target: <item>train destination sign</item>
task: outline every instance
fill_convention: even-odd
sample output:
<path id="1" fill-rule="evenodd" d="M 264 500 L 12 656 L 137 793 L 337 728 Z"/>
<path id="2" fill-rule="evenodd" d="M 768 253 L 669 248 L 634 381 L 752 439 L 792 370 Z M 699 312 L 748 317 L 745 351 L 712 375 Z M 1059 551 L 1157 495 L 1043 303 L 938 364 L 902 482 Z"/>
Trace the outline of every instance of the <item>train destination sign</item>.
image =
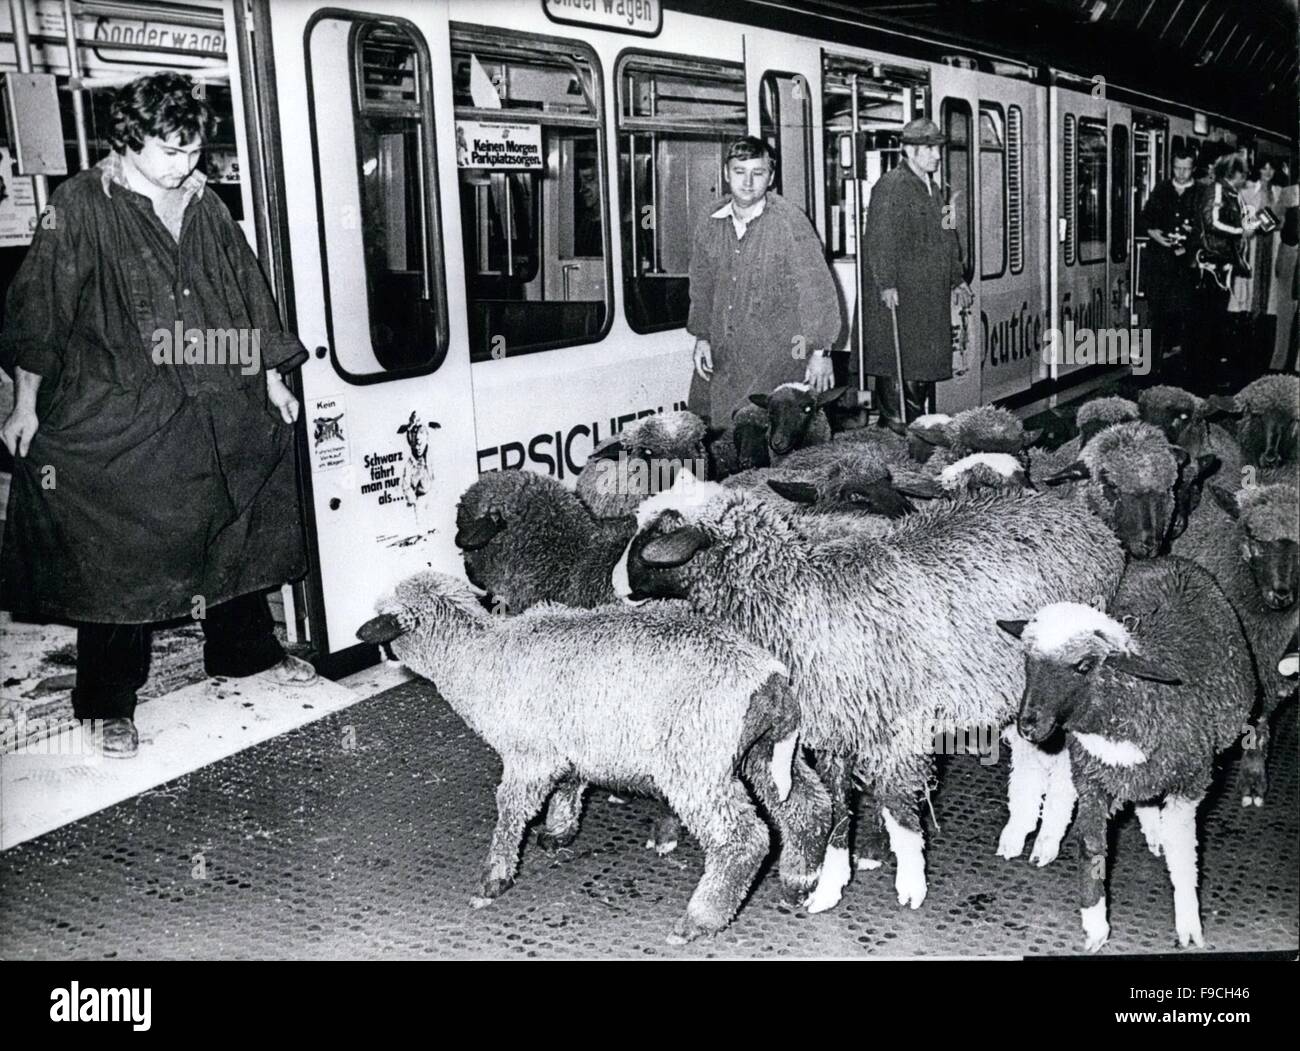
<path id="1" fill-rule="evenodd" d="M 512 124 L 471 121 L 456 121 L 456 142 L 457 164 L 458 168 L 482 168 L 503 170 L 539 169 L 543 167 L 541 126 L 537 124 Z"/>
<path id="2" fill-rule="evenodd" d="M 662 26 L 662 13 L 661 0 L 542 0 L 544 10 L 548 17 L 556 22 L 594 26 L 607 29 L 650 36 L 658 35 Z"/>

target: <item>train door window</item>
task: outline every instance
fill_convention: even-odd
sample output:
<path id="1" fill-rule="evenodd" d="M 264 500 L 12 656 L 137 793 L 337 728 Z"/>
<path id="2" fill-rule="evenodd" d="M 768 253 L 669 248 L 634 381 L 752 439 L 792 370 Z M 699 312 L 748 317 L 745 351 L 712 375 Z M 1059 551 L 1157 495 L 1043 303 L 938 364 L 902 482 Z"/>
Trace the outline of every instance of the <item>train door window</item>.
<path id="1" fill-rule="evenodd" d="M 1129 128 L 1121 124 L 1112 124 L 1111 202 L 1111 240 L 1110 257 L 1112 262 L 1123 263 L 1129 258 L 1129 205 L 1131 200 L 1129 144 Z"/>
<path id="2" fill-rule="evenodd" d="M 961 257 L 964 261 L 967 281 L 973 276 L 973 257 L 972 248 L 975 225 L 973 202 L 973 161 L 970 147 L 971 135 L 971 109 L 967 102 L 958 98 L 946 98 L 941 107 L 941 118 L 947 138 L 947 146 L 943 152 L 944 184 L 947 190 L 948 203 L 957 218 L 956 230 L 958 235 Z"/>
<path id="3" fill-rule="evenodd" d="M 1144 209 L 1151 193 L 1160 180 L 1164 165 L 1164 132 L 1154 128 L 1135 128 L 1133 134 L 1134 151 L 1133 155 L 1134 213 L 1140 215 Z M 1146 231 L 1138 229 L 1138 237 L 1144 236 Z"/>
<path id="4" fill-rule="evenodd" d="M 729 142 L 746 134 L 745 86 L 742 66 L 639 52 L 624 52 L 617 66 L 619 178 L 623 252 L 623 276 L 626 316 L 633 331 L 645 333 L 684 326 L 689 312 L 689 262 L 696 225 L 728 190 L 722 164 Z"/>
<path id="5" fill-rule="evenodd" d="M 812 162 L 812 115 L 809 85 L 803 76 L 769 71 L 763 75 L 760 87 L 760 134 L 772 149 L 777 159 L 774 189 L 811 217 L 813 209 Z"/>
<path id="6" fill-rule="evenodd" d="M 1064 258 L 1067 265 L 1073 265 L 1076 260 L 1076 182 L 1075 175 L 1077 151 L 1076 134 L 1076 117 L 1072 114 L 1065 114 L 1063 122 L 1062 145 L 1063 153 L 1062 176 L 1062 210 L 1065 226 Z"/>
<path id="7" fill-rule="evenodd" d="M 404 20 L 333 14 L 313 20 L 307 31 L 313 143 L 329 313 L 329 328 L 336 366 L 342 374 L 361 382 L 431 371 L 441 363 L 447 350 L 447 325 L 438 216 L 428 53 L 420 33 Z"/>
<path id="8" fill-rule="evenodd" d="M 1021 274 L 1024 264 L 1024 197 L 1023 112 L 1020 106 L 1010 105 L 1007 111 L 1006 167 L 1007 177 L 1007 222 L 1009 266 L 1013 274 Z"/>
<path id="9" fill-rule="evenodd" d="M 1078 125 L 1077 161 L 1075 168 L 1078 257 L 1081 263 L 1101 262 L 1105 257 L 1108 231 L 1107 220 L 1107 164 L 1106 127 L 1103 120 L 1080 117 Z"/>
<path id="10" fill-rule="evenodd" d="M 981 102 L 979 108 L 980 218 L 980 271 L 982 279 L 993 279 L 1001 276 L 1006 270 L 1007 215 L 1006 201 L 1007 197 L 1005 119 L 1002 107 L 994 103 Z"/>
<path id="11" fill-rule="evenodd" d="M 598 60 L 589 46 L 576 42 L 454 24 L 451 33 L 451 54 L 471 361 L 484 361 L 599 340 L 610 322 L 609 259 L 605 199 L 605 150 L 602 126 L 602 88 Z"/>

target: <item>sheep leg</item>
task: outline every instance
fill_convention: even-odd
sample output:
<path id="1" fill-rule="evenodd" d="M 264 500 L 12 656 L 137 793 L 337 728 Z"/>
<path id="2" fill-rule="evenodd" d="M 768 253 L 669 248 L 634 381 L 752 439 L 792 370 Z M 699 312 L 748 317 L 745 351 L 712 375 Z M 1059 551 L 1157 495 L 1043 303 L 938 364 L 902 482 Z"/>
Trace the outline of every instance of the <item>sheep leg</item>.
<path id="1" fill-rule="evenodd" d="M 1057 753 L 1041 752 L 1047 771 L 1047 789 L 1043 805 L 1042 820 L 1029 860 L 1042 868 L 1056 859 L 1073 814 L 1077 795 L 1072 774 L 1069 748 L 1062 747 Z"/>
<path id="2" fill-rule="evenodd" d="M 1105 885 L 1107 858 L 1106 829 L 1109 809 L 1106 801 L 1098 788 L 1088 785 L 1080 795 L 1076 832 L 1080 861 L 1079 880 L 1082 925 L 1085 933 L 1085 947 L 1088 952 L 1097 952 L 1108 939 L 1110 930 L 1107 918 L 1107 903 Z"/>
<path id="3" fill-rule="evenodd" d="M 1166 862 L 1174 892 L 1175 924 L 1179 945 L 1184 948 L 1194 944 L 1199 947 L 1205 946 L 1199 913 L 1196 814 L 1200 799 L 1171 795 L 1166 801 L 1160 815 L 1161 838 L 1165 846 Z"/>
<path id="4" fill-rule="evenodd" d="M 859 796 L 855 833 L 856 853 L 856 868 L 860 870 L 874 870 L 880 868 L 890 851 L 889 842 L 886 835 L 881 805 L 872 788 L 865 788 Z"/>
<path id="5" fill-rule="evenodd" d="M 1270 712 L 1267 706 L 1255 722 L 1247 727 L 1242 740 L 1243 753 L 1242 764 L 1242 791 L 1241 806 L 1246 807 L 1252 806 L 1262 807 L 1267 789 L 1267 774 L 1266 769 L 1270 736 Z"/>
<path id="6" fill-rule="evenodd" d="M 916 909 L 923 903 L 928 891 L 924 860 L 924 841 L 915 789 L 922 786 L 899 784 L 892 785 L 881 793 L 881 813 L 896 862 L 896 874 L 895 885 L 899 904 Z"/>
<path id="7" fill-rule="evenodd" d="M 1136 814 L 1144 837 L 1151 853 L 1159 858 L 1163 852 L 1161 841 L 1161 818 L 1159 805 L 1139 805 L 1135 806 Z"/>
<path id="8" fill-rule="evenodd" d="M 851 875 L 848 841 L 852 812 L 850 803 L 852 756 L 822 753 L 818 757 L 818 772 L 830 795 L 831 811 L 830 815 L 831 827 L 824 859 L 816 888 L 806 906 L 809 913 L 819 913 L 834 907 L 839 901 Z"/>
<path id="9" fill-rule="evenodd" d="M 756 746 L 746 756 L 743 774 L 776 826 L 781 843 L 779 874 L 785 895 L 791 903 L 803 904 L 817 885 L 831 824 L 831 801 L 824 785 L 796 748 L 791 766 L 791 786 L 788 796 L 782 801 L 770 769 L 771 750 Z"/>
<path id="10" fill-rule="evenodd" d="M 667 939 L 669 944 L 684 944 L 704 934 L 716 934 L 730 922 L 753 883 L 770 846 L 770 834 L 739 779 L 733 777 L 716 791 L 707 793 L 703 799 L 694 798 L 689 790 L 664 793 L 670 803 L 703 847 L 705 855 L 704 873 L 691 897 L 685 913 Z"/>
<path id="11" fill-rule="evenodd" d="M 496 792 L 498 818 L 490 847 L 479 894 L 471 899 L 470 903 L 473 908 L 482 908 L 511 887 L 518 866 L 520 849 L 526 824 L 539 811 L 558 779 L 558 774 L 545 777 L 523 777 L 506 769 Z"/>
<path id="12" fill-rule="evenodd" d="M 1011 766 L 1008 782 L 1008 802 L 1009 818 L 1000 835 L 996 856 L 1009 860 L 1019 857 L 1023 852 L 1026 839 L 1038 825 L 1043 799 L 1047 792 L 1048 778 L 1043 753 L 1019 734 L 1013 723 L 1004 730 L 1002 736 L 1009 746 Z"/>
<path id="13" fill-rule="evenodd" d="M 654 849 L 657 854 L 664 856 L 675 850 L 678 845 L 681 834 L 681 821 L 674 813 L 670 812 L 661 816 L 654 821 L 651 834 L 645 845 L 649 849 Z"/>
<path id="14" fill-rule="evenodd" d="M 548 803 L 544 826 L 537 834 L 537 844 L 548 852 L 571 844 L 578 835 L 586 782 L 579 779 L 566 779 L 556 788 Z"/>

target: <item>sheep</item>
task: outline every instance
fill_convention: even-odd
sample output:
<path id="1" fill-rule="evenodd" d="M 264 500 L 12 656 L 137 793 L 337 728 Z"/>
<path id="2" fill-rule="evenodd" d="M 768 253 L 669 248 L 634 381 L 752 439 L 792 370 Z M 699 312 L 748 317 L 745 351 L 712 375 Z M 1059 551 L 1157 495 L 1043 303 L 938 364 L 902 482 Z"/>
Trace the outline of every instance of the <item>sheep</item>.
<path id="1" fill-rule="evenodd" d="M 519 613 L 545 600 L 586 609 L 616 600 L 609 576 L 636 528 L 633 516 L 598 519 L 578 497 L 552 478 L 531 471 L 488 472 L 466 490 L 458 503 L 456 543 L 462 551 L 466 576 L 473 585 L 488 592 L 506 611 Z"/>
<path id="2" fill-rule="evenodd" d="M 914 466 L 925 463 L 933 452 L 932 446 L 914 435 L 904 436 L 895 433 L 887 427 L 876 425 L 837 432 L 833 436 L 833 442 L 871 447 L 882 461 L 891 464 Z M 926 421 L 948 421 L 949 416 L 931 415 L 913 421 L 914 426 Z"/>
<path id="3" fill-rule="evenodd" d="M 672 488 L 649 499 L 638 509 L 638 531 L 615 570 L 615 590 L 628 600 L 683 597 L 707 619 L 735 627 L 788 663 L 803 713 L 803 741 L 819 753 L 819 769 L 832 785 L 832 839 L 811 911 L 833 907 L 849 878 L 847 781 L 850 773 L 866 787 L 870 810 L 863 867 L 872 867 L 882 819 L 898 863 L 895 884 L 899 903 L 918 908 L 926 895 L 922 836 L 916 798 L 930 779 L 932 739 L 919 740 L 923 724 L 941 729 L 1010 723 L 1023 685 L 1022 663 L 988 620 L 989 610 L 1013 601 L 1028 611 L 1048 602 L 1110 595 L 1120 576 L 1124 557 L 1112 532 L 1086 509 L 1025 494 L 983 495 L 917 511 L 895 522 L 885 535 L 810 536 L 803 520 L 751 494 L 682 476 Z M 1038 821 L 1038 800 L 1021 796 L 1016 785 L 1028 747 L 1011 732 L 1013 759 L 1010 818 L 999 842 L 999 855 L 1015 857 Z M 1046 812 L 1032 859 L 1043 865 L 1054 859 L 1070 815 L 1059 808 Z M 1070 781 L 1056 763 L 1055 780 Z"/>
<path id="4" fill-rule="evenodd" d="M 769 831 L 750 801 L 746 783 L 773 820 L 782 842 L 779 874 L 787 894 L 802 899 L 815 884 L 829 821 L 829 798 L 797 750 L 799 715 L 784 664 L 732 632 L 693 616 L 683 603 L 665 603 L 640 611 L 618 604 L 583 611 L 545 603 L 515 617 L 495 617 L 483 609 L 466 583 L 428 570 L 401 582 L 357 634 L 366 642 L 389 641 L 404 664 L 433 682 L 441 696 L 502 759 L 503 773 L 496 793 L 498 817 L 475 908 L 487 906 L 513 884 L 525 827 L 561 780 L 573 778 L 662 795 L 700 842 L 705 852 L 705 872 L 668 941 L 676 945 L 722 929 L 733 919 L 769 850 Z M 547 832 L 555 842 L 573 839 L 580 816 L 580 794 L 574 807 L 548 814 Z"/>
<path id="5" fill-rule="evenodd" d="M 1036 482 L 1052 476 L 1076 463 L 1084 446 L 1101 431 L 1113 424 L 1137 420 L 1140 412 L 1138 404 L 1126 398 L 1114 396 L 1093 399 L 1080 406 L 1075 417 L 1076 435 L 1052 451 L 1034 447 L 1030 450 L 1031 476 Z"/>
<path id="6" fill-rule="evenodd" d="M 579 476 L 575 492 L 597 517 L 607 518 L 633 514 L 640 500 L 667 486 L 680 468 L 687 465 L 696 477 L 707 474 L 707 426 L 701 418 L 687 410 L 652 414 L 633 421 L 618 434 L 601 443 L 590 455 Z"/>
<path id="7" fill-rule="evenodd" d="M 930 423 L 915 421 L 909 426 L 909 434 L 936 447 L 926 464 L 930 474 L 937 474 L 947 465 L 975 452 L 1004 453 L 1023 457 L 1027 449 L 1041 437 L 1041 430 L 1025 430 L 1021 421 L 1011 412 L 1000 407 L 988 405 L 962 411 L 944 422 Z"/>
<path id="8" fill-rule="evenodd" d="M 1257 669 L 1262 688 L 1261 709 L 1243 757 L 1242 806 L 1262 806 L 1267 788 L 1266 769 L 1271 717 L 1282 702 L 1294 692 L 1294 684 L 1279 673 L 1273 663 L 1295 627 L 1294 609 L 1298 593 L 1297 546 L 1300 541 L 1300 494 L 1295 466 L 1258 474 L 1257 484 L 1232 491 L 1218 484 L 1209 486 L 1217 508 L 1214 513 L 1195 516 L 1187 533 L 1174 544 L 1172 553 L 1189 558 L 1210 572 L 1224 590 L 1244 628 L 1257 659 Z"/>
<path id="9" fill-rule="evenodd" d="M 1218 456 L 1222 464 L 1221 472 L 1224 477 L 1237 477 L 1243 464 L 1242 449 L 1235 439 L 1223 427 L 1209 421 L 1210 408 L 1205 400 L 1179 387 L 1158 384 L 1143 391 L 1139 397 L 1139 408 L 1142 420 L 1159 427 L 1170 442 L 1187 450 L 1194 457 L 1208 452 Z"/>
<path id="10" fill-rule="evenodd" d="M 1225 595 L 1206 570 L 1182 558 L 1165 558 L 1129 563 L 1108 614 L 1085 605 L 1055 602 L 1039 610 L 1028 620 L 999 620 L 1000 627 L 1023 641 L 1026 653 L 1025 690 L 1016 724 L 1022 737 L 1043 743 L 1060 728 L 1066 732 L 1078 799 L 1076 826 L 1081 871 L 1081 915 L 1087 952 L 1097 952 L 1109 937 L 1105 886 L 1107 817 L 1121 805 L 1133 802 L 1150 851 L 1165 858 L 1174 892 L 1175 927 L 1180 946 L 1204 946 L 1197 891 L 1196 809 L 1211 783 L 1214 758 L 1236 741 L 1255 697 L 1255 676 L 1249 647 Z"/>
<path id="11" fill-rule="evenodd" d="M 750 394 L 750 402 L 767 412 L 769 423 L 769 448 L 772 464 L 779 464 L 781 458 L 799 448 L 832 441 L 832 429 L 824 407 L 841 397 L 847 388 L 841 386 L 817 393 L 807 383 L 792 382 L 778 386 L 769 394 Z"/>
<path id="12" fill-rule="evenodd" d="M 1006 453 L 972 453 L 946 466 L 938 473 L 937 480 L 943 490 L 951 494 L 973 494 L 982 490 L 1011 491 L 1036 488 L 1030 479 L 1022 463 L 1015 457 Z"/>
<path id="13" fill-rule="evenodd" d="M 1071 492 L 1071 499 L 1084 503 L 1115 531 L 1128 553 L 1137 558 L 1155 557 L 1185 530 L 1206 480 L 1220 467 L 1216 456 L 1207 452 L 1193 461 L 1186 451 L 1170 444 L 1158 427 L 1137 420 L 1110 425 L 1084 445 L 1078 461 L 1054 475 L 1040 480 L 1049 487 L 1072 482 L 1086 483 Z"/>
<path id="14" fill-rule="evenodd" d="M 1220 415 L 1236 420 L 1234 436 L 1241 447 L 1243 464 L 1269 468 L 1300 462 L 1300 377 L 1291 373 L 1265 375 L 1253 381 L 1232 397 L 1213 396 L 1207 400 L 1206 415 L 1210 418 Z"/>
<path id="15" fill-rule="evenodd" d="M 771 461 L 768 444 L 770 427 L 767 410 L 751 404 L 742 406 L 733 411 L 730 427 L 720 430 L 710 429 L 709 451 L 710 461 L 710 479 L 719 481 L 742 471 L 769 466 Z"/>

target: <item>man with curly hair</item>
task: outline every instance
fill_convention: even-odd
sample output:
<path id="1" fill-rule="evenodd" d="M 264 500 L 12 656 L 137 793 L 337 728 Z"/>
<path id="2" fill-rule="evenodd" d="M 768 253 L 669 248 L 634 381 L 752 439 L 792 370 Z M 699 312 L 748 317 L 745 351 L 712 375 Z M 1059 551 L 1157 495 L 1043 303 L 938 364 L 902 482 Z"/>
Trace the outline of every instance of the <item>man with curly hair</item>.
<path id="1" fill-rule="evenodd" d="M 284 684 L 314 679 L 312 666 L 286 654 L 275 637 L 263 592 L 306 572 L 292 436 L 300 405 L 281 375 L 307 359 L 301 343 L 283 327 L 265 279 L 240 229 L 196 165 L 217 121 L 200 88 L 187 76 L 165 72 L 139 78 L 121 89 L 112 107 L 111 154 L 58 187 L 9 292 L 6 326 L 0 334 L 0 364 L 16 380 L 15 405 L 0 434 L 16 462 L 0 560 L 0 606 L 26 618 L 71 620 L 78 629 L 77 679 L 72 702 L 77 718 L 98 721 L 106 755 L 136 754 L 135 695 L 148 676 L 151 623 L 193 616 L 203 625 L 207 673 L 236 677 L 262 673 Z"/>

